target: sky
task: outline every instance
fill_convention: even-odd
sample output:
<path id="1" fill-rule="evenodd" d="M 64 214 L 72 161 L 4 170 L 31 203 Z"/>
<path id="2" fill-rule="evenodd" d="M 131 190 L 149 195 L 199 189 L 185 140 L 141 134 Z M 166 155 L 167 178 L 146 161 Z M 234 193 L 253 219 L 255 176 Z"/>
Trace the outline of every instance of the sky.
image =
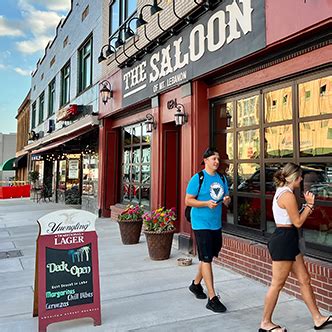
<path id="1" fill-rule="evenodd" d="M 49 40 L 53 40 L 55 34 L 55 30 L 61 18 L 65 17 L 70 9 L 71 0 L 0 0 L 0 133 L 12 133 L 16 132 L 17 122 L 15 118 L 18 109 L 25 98 L 31 86 L 31 72 L 35 70 L 38 59 L 42 57 L 46 46 Z"/>

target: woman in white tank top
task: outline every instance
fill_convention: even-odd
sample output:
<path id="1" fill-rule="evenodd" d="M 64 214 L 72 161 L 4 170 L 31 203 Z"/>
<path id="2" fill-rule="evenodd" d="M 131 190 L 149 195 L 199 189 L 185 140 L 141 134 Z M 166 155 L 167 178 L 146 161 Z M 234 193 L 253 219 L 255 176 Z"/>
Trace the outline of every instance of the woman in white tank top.
<path id="1" fill-rule="evenodd" d="M 285 332 L 287 330 L 272 322 L 272 315 L 278 299 L 279 294 L 292 270 L 300 285 L 300 289 L 302 297 L 310 312 L 314 323 L 314 329 L 319 330 L 332 323 L 332 316 L 323 316 L 319 311 L 310 282 L 310 277 L 299 249 L 299 239 L 297 229 L 301 227 L 314 208 L 314 202 L 315 198 L 313 194 L 309 192 L 303 193 L 306 203 L 303 211 L 299 213 L 296 197 L 293 192 L 295 188 L 299 188 L 302 180 L 300 166 L 289 162 L 282 170 L 277 171 L 274 178 L 277 188 L 273 201 L 272 209 L 276 225 L 276 229 L 268 243 L 268 247 L 272 260 L 272 280 L 271 285 L 266 295 L 263 316 L 260 326 L 259 332 L 273 331 L 276 332 Z"/>

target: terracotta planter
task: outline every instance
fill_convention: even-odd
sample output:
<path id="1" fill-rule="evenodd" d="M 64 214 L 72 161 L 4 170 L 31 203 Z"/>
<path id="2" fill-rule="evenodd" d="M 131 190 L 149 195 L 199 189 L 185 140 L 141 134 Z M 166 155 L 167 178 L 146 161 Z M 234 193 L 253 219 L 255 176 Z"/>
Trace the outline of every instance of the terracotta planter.
<path id="1" fill-rule="evenodd" d="M 126 245 L 134 244 L 138 244 L 140 236 L 142 227 L 142 220 L 132 221 L 120 221 L 118 220 L 122 243 Z"/>
<path id="2" fill-rule="evenodd" d="M 174 231 L 174 230 L 170 231 L 167 231 L 159 233 L 159 232 L 148 231 L 144 231 L 144 233 L 146 237 L 149 255 L 152 260 L 164 260 L 169 258 L 171 250 Z"/>

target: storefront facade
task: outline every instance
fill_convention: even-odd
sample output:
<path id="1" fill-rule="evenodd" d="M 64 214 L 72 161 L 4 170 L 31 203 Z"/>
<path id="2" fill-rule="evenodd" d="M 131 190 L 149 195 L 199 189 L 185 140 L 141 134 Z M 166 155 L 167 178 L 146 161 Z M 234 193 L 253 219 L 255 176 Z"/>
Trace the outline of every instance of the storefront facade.
<path id="1" fill-rule="evenodd" d="M 330 56 L 332 49 L 326 27 L 330 22 L 331 7 L 326 4 L 326 9 L 304 1 L 283 1 L 242 1 L 224 1 L 202 12 L 200 6 L 190 8 L 189 17 L 195 18 L 190 24 L 181 28 L 160 45 L 147 44 L 147 54 L 126 59 L 128 65 L 105 76 L 113 88 L 113 97 L 107 104 L 100 103 L 100 117 L 103 124 L 100 134 L 102 156 L 101 160 L 100 205 L 103 215 L 116 218 L 128 202 L 142 204 L 151 209 L 161 206 L 176 207 L 178 215 L 177 226 L 179 247 L 191 251 L 193 238 L 190 225 L 184 218 L 184 201 L 186 186 L 192 175 L 201 169 L 200 162 L 203 151 L 210 145 L 217 147 L 221 155 L 221 170 L 227 176 L 232 197 L 230 209 L 223 208 L 224 246 L 218 262 L 266 283 L 270 281 L 270 259 L 265 245 L 274 228 L 271 206 L 274 189 L 272 178 L 275 171 L 289 161 L 301 164 L 304 178 L 302 190 L 310 190 L 316 194 L 316 210 L 304 225 L 304 233 L 307 243 L 307 261 L 314 283 L 319 305 L 331 311 L 332 235 L 331 211 L 332 207 L 332 74 Z M 289 278 L 285 289 L 298 297 L 299 289 L 293 278 Z M 304 20 L 295 23 L 289 13 L 298 12 Z M 183 117 L 182 125 L 175 125 L 178 116 Z M 152 133 L 145 132 L 152 120 Z M 277 6 L 284 6 L 282 15 Z M 165 15 L 171 15 L 164 5 Z M 299 203 L 304 198 L 299 192 Z M 111 59 L 107 66 L 115 64 Z M 285 23 L 280 27 L 281 19 Z"/>
<path id="2" fill-rule="evenodd" d="M 71 4 L 71 9 L 65 18 L 60 21 L 56 29 L 54 39 L 46 46 L 44 55 L 37 63 L 36 68 L 32 75 L 30 117 L 30 138 L 29 143 L 25 148 L 30 157 L 30 169 L 39 172 L 39 180 L 36 186 L 37 197 L 71 205 L 81 205 L 82 208 L 98 214 L 98 157 L 99 133 L 98 106 L 99 82 L 101 71 L 97 61 L 96 50 L 101 47 L 102 24 L 101 26 L 102 6 L 100 1 L 85 0 Z"/>

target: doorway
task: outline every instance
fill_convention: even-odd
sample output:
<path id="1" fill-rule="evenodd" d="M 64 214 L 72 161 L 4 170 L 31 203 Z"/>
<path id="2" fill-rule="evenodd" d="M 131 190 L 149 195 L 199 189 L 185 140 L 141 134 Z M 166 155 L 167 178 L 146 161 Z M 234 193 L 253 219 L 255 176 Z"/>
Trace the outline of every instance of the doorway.
<path id="1" fill-rule="evenodd" d="M 179 207 L 180 181 L 180 157 L 181 127 L 177 126 L 173 123 L 168 123 L 163 126 L 163 201 L 163 206 L 167 209 L 175 207 L 177 212 Z M 178 232 L 178 222 L 176 226 Z"/>

